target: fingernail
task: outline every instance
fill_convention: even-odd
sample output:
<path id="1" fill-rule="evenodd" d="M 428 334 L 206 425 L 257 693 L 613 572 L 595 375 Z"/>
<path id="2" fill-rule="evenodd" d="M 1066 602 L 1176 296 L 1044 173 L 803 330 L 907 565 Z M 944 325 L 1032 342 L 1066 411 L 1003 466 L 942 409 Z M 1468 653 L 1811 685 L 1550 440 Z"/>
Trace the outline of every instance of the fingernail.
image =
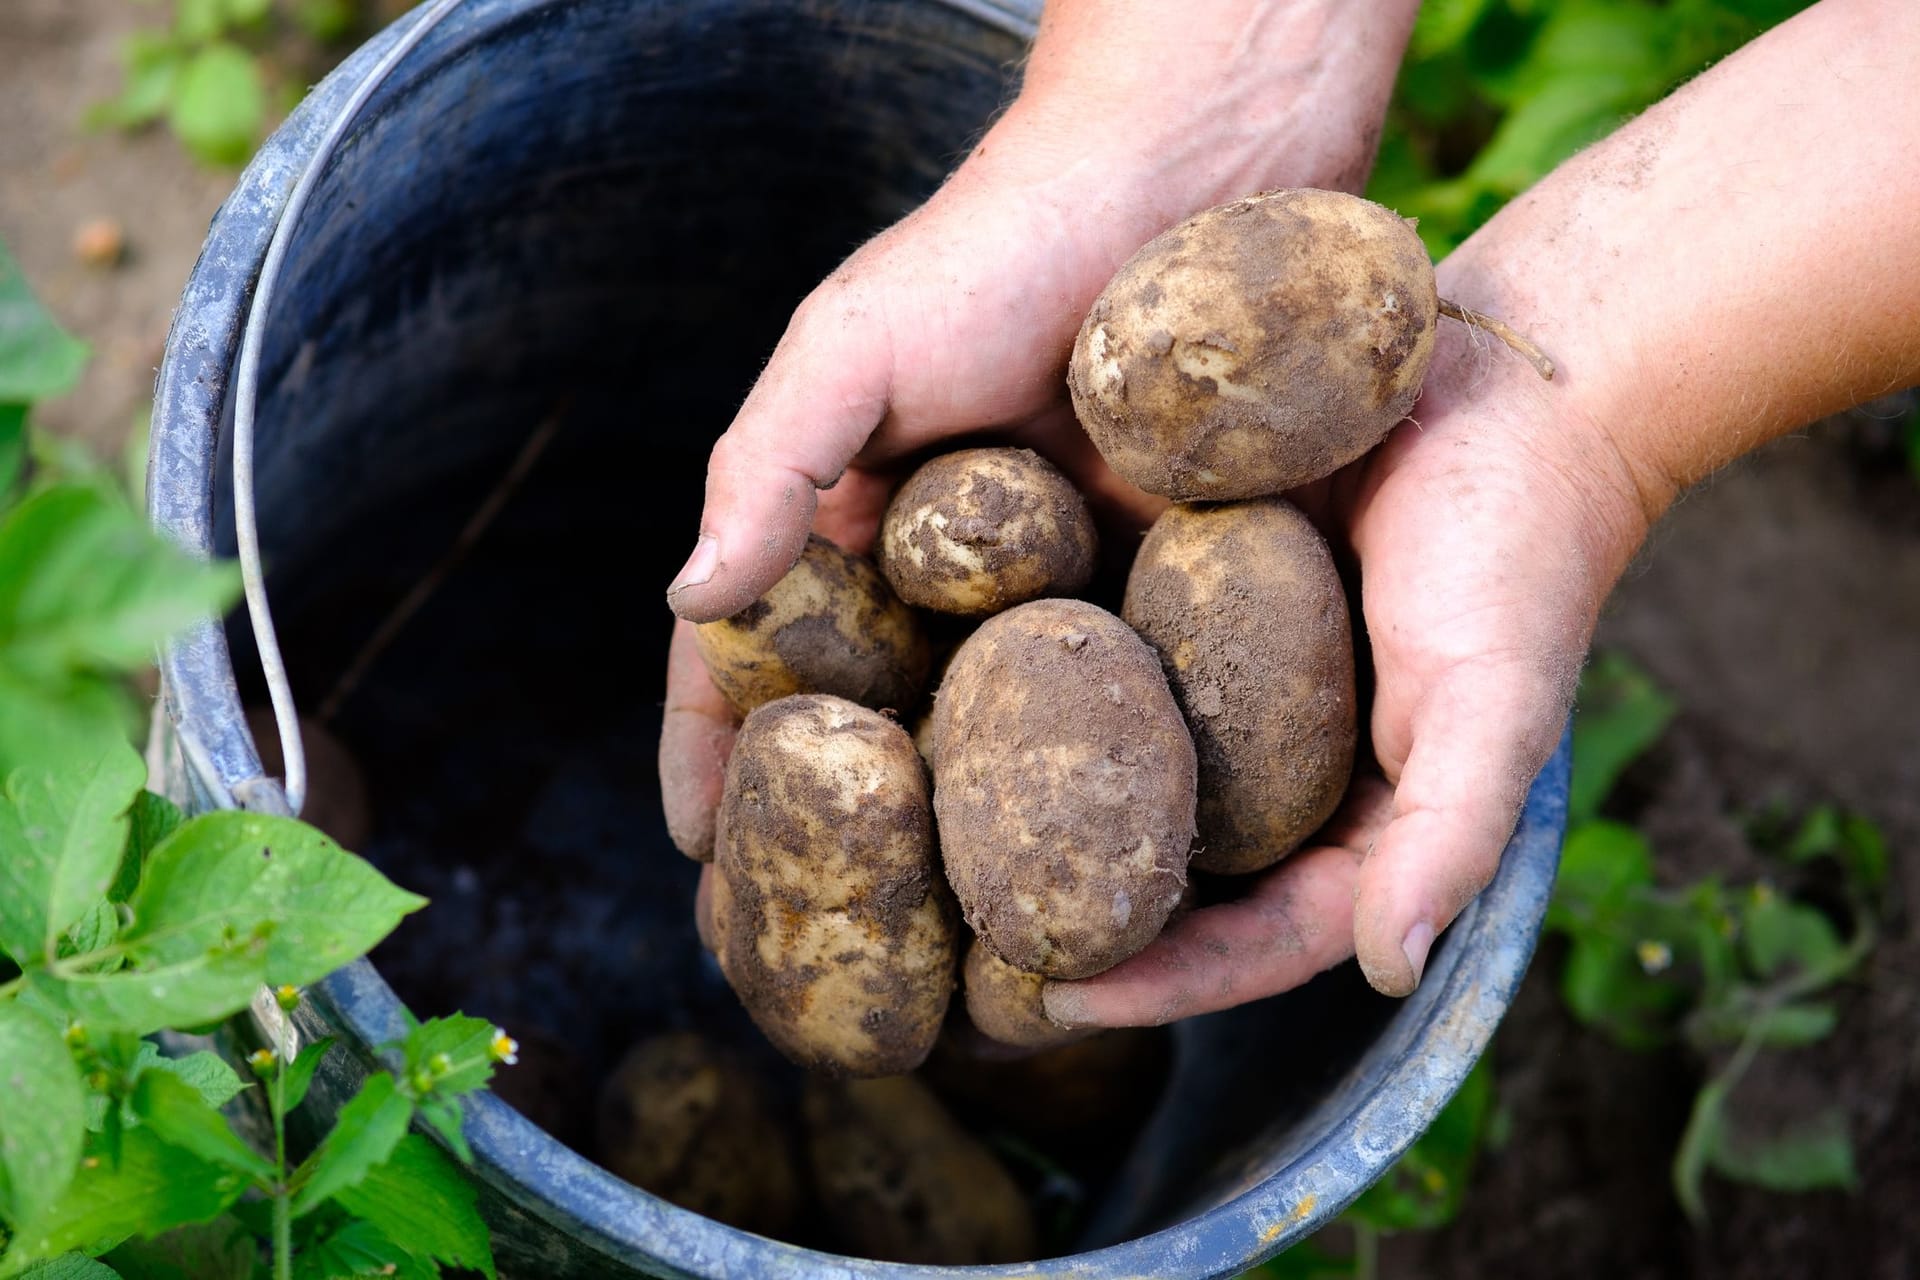
<path id="1" fill-rule="evenodd" d="M 1084 994 L 1072 986 L 1049 981 L 1042 989 L 1042 1005 L 1047 1018 L 1062 1028 L 1075 1029 L 1085 1025 L 1087 1016 Z"/>
<path id="2" fill-rule="evenodd" d="M 719 552 L 716 538 L 710 534 L 701 534 L 689 559 L 668 588 L 667 594 L 671 596 L 686 588 L 702 585 L 712 577 L 719 564 Z"/>
<path id="3" fill-rule="evenodd" d="M 1413 985 L 1417 987 L 1423 975 L 1424 969 L 1435 935 L 1435 928 L 1423 919 L 1410 928 L 1403 939 L 1402 949 L 1412 972 Z"/>

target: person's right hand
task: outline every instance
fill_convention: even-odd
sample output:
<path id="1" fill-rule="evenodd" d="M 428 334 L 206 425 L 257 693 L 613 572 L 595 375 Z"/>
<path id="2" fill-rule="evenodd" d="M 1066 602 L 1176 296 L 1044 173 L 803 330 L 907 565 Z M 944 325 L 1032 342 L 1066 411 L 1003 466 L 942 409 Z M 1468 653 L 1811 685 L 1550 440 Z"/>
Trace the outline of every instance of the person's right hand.
<path id="1" fill-rule="evenodd" d="M 1020 99 L 930 201 L 857 252 L 804 300 L 738 415 L 711 455 L 699 542 L 667 596 L 677 616 L 660 759 L 666 817 L 675 842 L 694 858 L 710 858 L 721 776 L 737 717 L 712 685 L 693 649 L 690 624 L 729 616 L 759 597 L 793 565 L 812 530 L 857 553 L 870 546 L 898 463 L 941 442 L 980 431 L 1038 451 L 1071 475 L 1109 532 L 1148 522 L 1164 504 L 1117 480 L 1077 426 L 1065 398 L 1064 369 L 1075 333 L 1097 293 L 1138 246 L 1184 216 L 1233 196 L 1276 185 L 1357 188 L 1363 181 L 1412 8 L 1391 4 L 1330 16 L 1305 10 L 1265 20 L 1242 0 L 1179 24 L 1202 29 L 1246 6 L 1246 25 L 1195 31 L 1176 49 L 1159 34 L 1127 28 L 1175 21 L 1168 13 L 1092 14 L 1093 4 L 1052 5 Z M 1143 42 L 1131 68 L 1089 46 L 1125 39 Z"/>

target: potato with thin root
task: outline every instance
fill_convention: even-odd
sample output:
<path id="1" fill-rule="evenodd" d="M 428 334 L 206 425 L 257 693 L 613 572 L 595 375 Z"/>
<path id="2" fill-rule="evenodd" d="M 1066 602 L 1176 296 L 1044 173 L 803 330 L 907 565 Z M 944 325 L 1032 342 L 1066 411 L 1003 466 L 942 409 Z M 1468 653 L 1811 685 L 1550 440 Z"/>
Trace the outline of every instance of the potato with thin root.
<path id="1" fill-rule="evenodd" d="M 1378 204 L 1344 193 L 1306 189 L 1268 192 L 1202 211 L 1149 242 L 1123 266 L 1094 304 L 1077 337 L 1068 372 L 1075 413 L 1115 473 L 1148 492 L 1183 500 L 1226 500 L 1278 494 L 1330 474 L 1374 447 L 1411 410 L 1431 359 L 1439 304 L 1431 260 L 1411 224 Z"/>
<path id="2" fill-rule="evenodd" d="M 909 1075 L 847 1082 L 810 1079 L 804 1097 L 808 1152 L 818 1198 L 849 1252 L 879 1260 L 930 1265 L 971 1265 L 1029 1260 L 1037 1249 L 1032 1212 L 1016 1184 L 992 1153 L 958 1124 L 928 1088 Z"/>
<path id="3" fill-rule="evenodd" d="M 1093 571 L 1098 539 L 1086 501 L 1063 474 L 1033 451 L 1013 448 L 976 448 L 937 456 L 918 468 L 895 495 L 884 514 L 876 556 L 880 570 L 902 599 L 921 608 L 970 617 L 986 616 L 1038 597 L 1072 595 L 1087 584 Z"/>
<path id="4" fill-rule="evenodd" d="M 963 991 L 967 1014 L 977 1031 L 999 1044 L 1026 1049 L 1039 1049 L 1066 1044 L 1093 1034 L 1093 1029 L 1071 1029 L 1057 1024 L 1047 1017 L 1041 998 L 1046 978 L 1008 965 L 975 938 L 968 949 L 963 968 Z"/>
<path id="5" fill-rule="evenodd" d="M 777 1236 L 791 1228 L 801 1197 L 797 1163 L 791 1140 L 758 1077 L 718 1046 L 691 1032 L 676 1032 L 653 1037 L 633 1047 L 603 1087 L 599 1107 L 598 1136 L 600 1161 L 609 1171 L 677 1205 L 744 1230 Z"/>
<path id="6" fill-rule="evenodd" d="M 1156 937 L 1181 896 L 1194 830 L 1196 767 L 1193 743 L 1153 650 L 1113 614 L 1083 601 L 1048 599 L 1016 607 L 987 621 L 961 646 L 942 684 L 934 714 L 935 799 L 945 871 L 970 926 L 1001 959 L 1021 969 L 1063 979 L 1091 976 L 1132 955 Z"/>
<path id="7" fill-rule="evenodd" d="M 869 562 L 813 535 L 796 565 L 761 598 L 729 618 L 701 624 L 695 630 L 697 648 L 716 686 L 740 713 L 794 693 L 827 693 L 876 709 L 910 710 L 916 703 L 927 677 L 932 651 L 920 622 Z"/>
<path id="8" fill-rule="evenodd" d="M 840 1074 L 874 1076 L 912 1070 L 930 1050 L 948 1007 L 958 960 L 958 928 L 935 850 L 927 776 L 912 741 L 899 725 L 878 713 L 828 695 L 796 695 L 756 708 L 741 728 L 728 768 L 721 803 L 709 925 L 722 971 L 754 1020 L 777 1048 L 803 1067 Z"/>
<path id="9" fill-rule="evenodd" d="M 1122 616 L 1157 652 L 1192 734 L 1199 763 L 1198 838 L 1191 866 L 1210 873 L 1243 874 L 1266 868 L 1293 850 L 1332 816 L 1349 784 L 1356 746 L 1357 715 L 1351 626 L 1343 588 L 1325 541 L 1302 513 L 1278 498 L 1219 505 L 1174 505 L 1157 520 L 1143 542 L 1128 581 Z"/>

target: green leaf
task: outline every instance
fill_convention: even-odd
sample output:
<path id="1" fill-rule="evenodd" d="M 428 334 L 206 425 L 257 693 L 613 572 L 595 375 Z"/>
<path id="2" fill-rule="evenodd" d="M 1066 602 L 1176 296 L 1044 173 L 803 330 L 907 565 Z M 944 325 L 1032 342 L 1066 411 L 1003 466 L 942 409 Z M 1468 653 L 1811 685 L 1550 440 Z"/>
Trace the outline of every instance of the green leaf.
<path id="1" fill-rule="evenodd" d="M 198 43 L 213 39 L 223 33 L 227 11 L 223 0 L 178 0 L 175 15 L 175 31 L 181 42 Z"/>
<path id="2" fill-rule="evenodd" d="M 435 1077 L 434 1091 L 444 1096 L 468 1093 L 486 1086 L 494 1075 L 494 1063 L 489 1048 L 497 1032 L 493 1023 L 459 1014 L 450 1016 L 430 1019 L 410 1031 L 404 1041 L 406 1078 L 411 1080 L 424 1070 Z M 452 1069 L 444 1074 L 432 1069 L 432 1064 L 441 1054 Z"/>
<path id="3" fill-rule="evenodd" d="M 139 1277 L 123 1277 L 121 1273 L 97 1260 L 78 1253 L 70 1253 L 31 1265 L 21 1275 L 20 1280 L 139 1280 Z"/>
<path id="4" fill-rule="evenodd" d="M 18 506 L 0 524 L 0 663 L 32 679 L 53 680 L 79 671 L 124 671 L 148 664 L 157 645 L 190 623 L 223 610 L 236 593 L 237 571 L 231 566 L 198 563 L 154 534 L 129 506 L 88 485 L 63 485 L 41 491 Z"/>
<path id="5" fill-rule="evenodd" d="M 1888 854 L 1884 835 L 1873 822 L 1857 815 L 1845 814 L 1832 805 L 1820 805 L 1810 811 L 1783 851 L 1783 857 L 1795 864 L 1811 862 L 1823 857 L 1833 858 L 1856 884 L 1870 892 L 1884 887 L 1888 864 Z"/>
<path id="6" fill-rule="evenodd" d="M 440 1135 L 460 1161 L 469 1165 L 473 1164 L 473 1154 L 464 1134 L 464 1109 L 456 1098 L 431 1097 L 419 1103 L 419 1113 L 422 1119 Z"/>
<path id="7" fill-rule="evenodd" d="M 1653 885 L 1653 854 L 1644 836 L 1632 827 L 1611 821 L 1589 820 L 1572 827 L 1564 841 L 1554 895 L 1547 917 L 1547 928 L 1573 930 L 1581 922 L 1609 917 L 1623 911 L 1634 890 Z"/>
<path id="8" fill-rule="evenodd" d="M 288 1112 L 295 1110 L 303 1101 L 309 1089 L 316 1070 L 335 1041 L 331 1036 L 306 1044 L 296 1055 L 292 1063 L 286 1067 L 283 1087 L 285 1095 L 285 1107 Z"/>
<path id="9" fill-rule="evenodd" d="M 1480 1149 L 1492 1100 L 1492 1073 L 1488 1061 L 1483 1057 L 1469 1074 L 1460 1089 L 1427 1130 L 1380 1181 L 1364 1192 L 1346 1212 L 1355 1220 L 1382 1232 L 1435 1229 L 1451 1221 L 1458 1213 L 1474 1161 Z"/>
<path id="10" fill-rule="evenodd" d="M 1837 978 L 1847 950 L 1828 919 L 1818 910 L 1783 897 L 1767 886 L 1759 885 L 1748 895 L 1742 914 L 1742 941 L 1746 964 L 1756 976 L 1766 980 L 1788 972 Z"/>
<path id="11" fill-rule="evenodd" d="M 143 1124 L 171 1144 L 189 1151 L 206 1161 L 245 1173 L 265 1183 L 276 1177 L 276 1167 L 238 1137 L 219 1110 L 209 1105 L 195 1089 L 166 1071 L 148 1071 L 137 1080 L 132 1097 L 132 1108 Z"/>
<path id="12" fill-rule="evenodd" d="M 62 934 L 104 899 L 121 859 L 127 839 L 127 811 L 144 780 L 144 764 L 131 746 L 121 741 L 76 777 L 23 767 L 11 774 L 0 802 L 0 947 L 23 967 L 53 957 Z"/>
<path id="13" fill-rule="evenodd" d="M 259 1272 L 258 1247 L 251 1231 L 231 1215 L 224 1215 L 209 1222 L 177 1228 L 149 1240 L 124 1242 L 106 1256 L 125 1280 L 253 1280 Z"/>
<path id="14" fill-rule="evenodd" d="M 65 393 L 76 383 L 89 355 L 89 347 L 66 333 L 36 299 L 20 267 L 4 243 L 0 241 L 0 404 L 27 405 Z"/>
<path id="15" fill-rule="evenodd" d="M 21 1260 L 56 1256 L 74 1249 L 100 1253 L 136 1235 L 153 1236 L 185 1224 L 213 1220 L 238 1198 L 247 1185 L 245 1179 L 167 1143 L 147 1128 L 132 1128 L 122 1134 L 117 1161 L 101 1158 L 83 1166 L 63 1197 L 40 1214 L 19 1223 L 13 1248 Z"/>
<path id="16" fill-rule="evenodd" d="M 1810 1114 L 1785 1132 L 1764 1137 L 1748 1133 L 1728 1115 L 1716 1129 L 1709 1158 L 1712 1169 L 1730 1179 L 1776 1191 L 1797 1192 L 1831 1188 L 1854 1189 L 1859 1182 L 1844 1114 L 1831 1106 Z"/>
<path id="17" fill-rule="evenodd" d="M 271 10 L 273 0 L 222 0 L 222 5 L 226 19 L 235 25 L 252 25 L 263 21 Z"/>
<path id="18" fill-rule="evenodd" d="M 291 819 L 230 810 L 202 815 L 188 821 L 154 851 L 132 903 L 136 920 L 131 936 L 142 943 L 142 955 L 168 963 L 199 954 L 231 937 L 247 937 L 270 925 L 265 979 L 269 985 L 309 986 L 370 950 L 407 914 L 426 904 L 422 898 L 398 889 L 371 865 L 344 850 L 318 830 Z"/>
<path id="19" fill-rule="evenodd" d="M 119 97 L 91 108 L 86 119 L 90 126 L 106 125 L 126 129 L 136 128 L 163 117 L 171 103 L 186 56 L 185 51 L 167 34 L 137 30 L 128 36 L 121 47 L 121 57 L 125 67 L 125 78 Z"/>
<path id="20" fill-rule="evenodd" d="M 360 1276 L 381 1276 L 401 1280 L 438 1276 L 438 1269 L 391 1239 L 373 1223 L 348 1219 L 335 1224 L 299 1249 L 294 1260 L 294 1280 L 335 1280 L 339 1277 Z"/>
<path id="21" fill-rule="evenodd" d="M 179 80 L 169 114 L 170 127 L 193 154 L 205 164 L 238 165 L 249 157 L 265 118 L 265 89 L 257 64 L 243 48 L 221 40 L 202 47 L 187 64 Z"/>
<path id="22" fill-rule="evenodd" d="M 1658 740 L 1675 714 L 1675 706 L 1645 673 L 1620 654 L 1599 654 L 1582 675 L 1574 724 L 1573 771 L 1569 801 L 1569 822 L 1592 820 L 1624 770 Z"/>
<path id="23" fill-rule="evenodd" d="M 1838 1013 L 1833 1004 L 1823 1002 L 1788 1005 L 1765 1010 L 1753 1020 L 1750 1032 L 1763 1046 L 1784 1048 L 1803 1047 L 1818 1042 L 1832 1033 L 1838 1021 Z"/>
<path id="24" fill-rule="evenodd" d="M 392 1076 L 380 1071 L 368 1077 L 357 1094 L 340 1111 L 334 1127 L 316 1151 L 297 1169 L 294 1181 L 298 1189 L 292 1209 L 296 1217 L 308 1213 L 344 1189 L 359 1183 L 373 1168 L 387 1161 L 406 1132 L 415 1108 L 411 1100 L 400 1093 Z"/>
<path id="25" fill-rule="evenodd" d="M 390 1239 L 407 1242 L 409 1249 L 448 1264 L 481 1271 L 492 1280 L 495 1273 L 488 1232 L 477 1211 L 477 1188 L 448 1156 L 422 1135 L 407 1134 L 387 1162 L 371 1170 L 358 1185 L 342 1190 L 334 1199 L 342 1209 L 379 1227 Z"/>
<path id="26" fill-rule="evenodd" d="M 295 10 L 295 19 L 311 38 L 324 43 L 339 41 L 351 34 L 357 14 L 351 0 L 301 0 Z"/>
<path id="27" fill-rule="evenodd" d="M 1672 1166 L 1671 1176 L 1676 1195 L 1687 1215 L 1698 1226 L 1707 1221 L 1703 1190 L 1704 1174 L 1719 1139 L 1725 1103 L 1731 1084 L 1724 1078 L 1716 1077 L 1705 1085 L 1696 1096 Z"/>
<path id="28" fill-rule="evenodd" d="M 130 814 L 131 827 L 126 855 L 109 896 L 115 902 L 125 902 L 134 892 L 147 859 L 153 850 L 185 822 L 185 814 L 167 798 L 143 789 L 135 798 Z"/>
<path id="29" fill-rule="evenodd" d="M 10 506 L 12 493 L 21 476 L 27 455 L 25 436 L 25 421 L 28 407 L 24 404 L 0 402 L 0 515 Z"/>
<path id="30" fill-rule="evenodd" d="M 145 1034 L 166 1028 L 199 1026 L 219 1022 L 247 1007 L 256 989 L 267 980 L 267 938 L 244 936 L 235 942 L 160 963 L 135 954 L 132 965 L 113 972 L 65 974 L 56 977 L 40 971 L 30 977 L 32 991 L 95 1029 Z"/>
<path id="31" fill-rule="evenodd" d="M 142 1041 L 135 1067 L 136 1071 L 157 1071 L 169 1074 L 191 1088 L 212 1108 L 222 1107 L 249 1087 L 216 1052 L 202 1051 L 178 1058 L 165 1057 L 152 1042 Z"/>
<path id="32" fill-rule="evenodd" d="M 1418 11 L 1410 44 L 1412 55 L 1423 60 L 1458 48 L 1489 6 L 1490 0 L 1425 0 Z"/>
<path id="33" fill-rule="evenodd" d="M 1561 992 L 1570 1012 L 1580 1021 L 1599 1030 L 1627 1048 L 1642 1049 L 1655 1047 L 1666 1038 L 1667 1025 L 1675 1011 L 1685 1002 L 1685 991 L 1659 976 L 1648 973 L 1635 945 L 1611 934 L 1587 933 L 1575 935 L 1562 976 Z"/>
<path id="34" fill-rule="evenodd" d="M 1238 1280 L 1352 1280 L 1358 1273 L 1354 1258 L 1334 1255 L 1323 1247 L 1316 1236 L 1292 1246 L 1267 1262 L 1243 1274 Z"/>
<path id="35" fill-rule="evenodd" d="M 59 1027 L 38 1012 L 17 1001 L 0 1001 L 0 1218 L 16 1224 L 36 1218 L 61 1197 L 73 1177 L 81 1157 L 85 1120 L 85 1095 L 80 1076 Z"/>
<path id="36" fill-rule="evenodd" d="M 119 913 L 114 903 L 103 899 L 93 904 L 80 918 L 67 928 L 57 948 L 58 957 L 64 959 L 84 958 L 111 945 L 116 938 L 120 924 Z"/>
<path id="37" fill-rule="evenodd" d="M 65 682 L 38 677 L 31 680 L 8 669 L 5 644 L 0 644 L 0 782 L 22 767 L 64 774 L 78 773 L 92 767 L 106 752 L 124 743 L 136 729 L 133 703 L 126 690 L 113 680 L 87 675 L 75 676 Z"/>

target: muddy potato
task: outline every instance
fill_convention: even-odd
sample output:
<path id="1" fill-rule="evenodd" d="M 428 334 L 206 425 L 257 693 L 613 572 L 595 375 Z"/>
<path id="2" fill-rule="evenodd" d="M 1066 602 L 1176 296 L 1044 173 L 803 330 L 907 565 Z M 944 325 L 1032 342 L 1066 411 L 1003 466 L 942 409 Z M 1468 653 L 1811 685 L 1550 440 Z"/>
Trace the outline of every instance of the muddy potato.
<path id="1" fill-rule="evenodd" d="M 1093 1034 L 1089 1029 L 1074 1030 L 1058 1025 L 1046 1016 L 1040 995 L 1047 979 L 1008 965 L 975 938 L 968 949 L 963 969 L 963 988 L 966 1011 L 975 1028 L 992 1040 L 1008 1046 L 1037 1049 L 1070 1043 Z"/>
<path id="2" fill-rule="evenodd" d="M 848 1081 L 809 1080 L 804 1100 L 808 1152 L 818 1198 L 849 1252 L 880 1260 L 933 1265 L 965 1265 L 1028 1260 L 1037 1248 L 1031 1211 L 1016 1184 L 987 1148 L 958 1125 L 927 1087 L 908 1075 L 880 1079 Z"/>
<path id="3" fill-rule="evenodd" d="M 1239 499 L 1280 493 L 1332 473 L 1376 445 L 1411 410 L 1432 357 L 1438 302 L 1433 267 L 1412 224 L 1376 203 L 1333 191 L 1282 189 L 1203 211 L 1151 241 L 1123 266 L 1094 304 L 1078 335 L 1068 373 L 1075 412 L 1110 466 L 1123 478 L 1150 492 L 1184 500 Z"/>
<path id="4" fill-rule="evenodd" d="M 939 455 L 918 468 L 894 496 L 883 518 L 876 557 L 880 570 L 903 600 L 923 608 L 967 616 L 985 616 L 1041 596 L 1068 596 L 1085 586 L 1092 574 L 1097 541 L 1087 503 L 1062 473 L 1029 449 L 980 448 Z"/>
<path id="5" fill-rule="evenodd" d="M 1129 577 L 1123 618 L 1157 651 L 1192 733 L 1199 764 L 1198 838 L 1191 866 L 1210 873 L 1237 874 L 1259 870 L 1283 858 L 1330 818 L 1347 789 L 1357 737 L 1354 659 L 1346 599 L 1326 544 L 1304 515 L 1280 498 L 1221 505 L 1172 507 L 1157 520 L 1142 544 Z"/>
<path id="6" fill-rule="evenodd" d="M 777 1235 L 790 1228 L 801 1196 L 794 1146 L 758 1078 L 717 1046 L 690 1032 L 655 1036 L 633 1047 L 601 1091 L 597 1132 L 600 1162 L 613 1173 L 677 1205 L 745 1230 Z"/>
<path id="7" fill-rule="evenodd" d="M 1172 1072 L 1173 1038 L 1168 1027 L 1107 1030 L 1075 1042 L 1020 1055 L 981 1055 L 978 1044 L 956 1034 L 951 1026 L 924 1067 L 923 1077 L 966 1124 L 977 1130 L 1003 1129 L 1064 1157 L 1112 1158 L 1127 1150 L 1160 1101 Z"/>
<path id="8" fill-rule="evenodd" d="M 838 697 L 798 694 L 757 708 L 745 721 L 730 760 L 721 802 L 711 922 L 721 968 L 757 1025 L 785 1055 L 809 1068 L 863 1077 L 909 1071 L 923 1059 L 937 1035 L 954 985 L 959 931 L 935 851 L 927 775 L 908 734 L 891 720 Z"/>
<path id="9" fill-rule="evenodd" d="M 827 693 L 871 707 L 905 710 L 914 706 L 926 679 L 932 653 L 920 623 L 870 563 L 817 536 L 811 536 L 799 561 L 766 595 L 733 616 L 696 627 L 696 645 L 717 687 L 741 713 L 793 693 Z"/>
<path id="10" fill-rule="evenodd" d="M 1152 649 L 1115 616 L 1086 602 L 1049 599 L 1020 606 L 987 621 L 959 650 L 942 685 L 934 713 L 935 797 L 944 867 L 969 925 L 1000 958 L 1021 969 L 1063 979 L 1091 976 L 1132 955 L 1156 937 L 1181 895 L 1194 828 L 1196 765 L 1192 741 Z"/>

